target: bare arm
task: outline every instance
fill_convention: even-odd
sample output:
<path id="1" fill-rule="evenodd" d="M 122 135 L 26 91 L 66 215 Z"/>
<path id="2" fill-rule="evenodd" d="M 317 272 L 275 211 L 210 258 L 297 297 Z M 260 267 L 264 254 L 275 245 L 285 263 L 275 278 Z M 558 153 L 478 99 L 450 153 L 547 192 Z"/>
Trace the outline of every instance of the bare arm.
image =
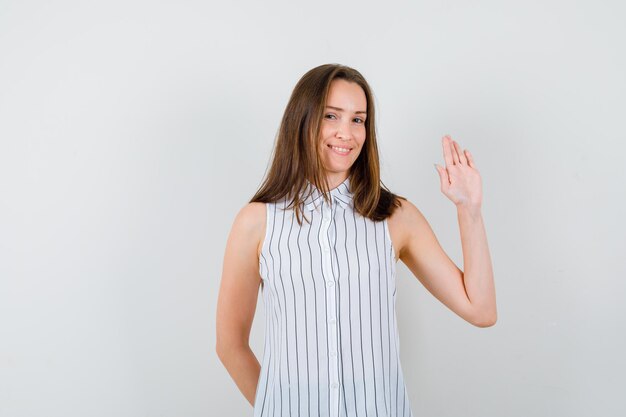
<path id="1" fill-rule="evenodd" d="M 471 154 L 468 150 L 462 151 L 458 143 L 446 135 L 441 139 L 446 167 L 436 166 L 440 176 L 442 192 L 456 205 L 465 267 L 465 272 L 461 271 L 441 248 L 430 226 L 422 214 L 414 205 L 407 201 L 403 203 L 393 222 L 403 234 L 400 257 L 413 273 L 433 295 L 453 311 L 467 321 L 479 327 L 486 327 L 494 325 L 497 319 L 494 279 L 485 229 L 481 213 L 482 193 L 481 179 Z"/>
<path id="2" fill-rule="evenodd" d="M 488 326 L 495 324 L 497 317 L 495 287 L 491 259 L 482 214 L 480 208 L 457 206 L 457 214 L 460 231 L 464 265 L 464 281 L 467 295 L 479 318 L 479 325 Z"/>
<path id="3" fill-rule="evenodd" d="M 265 232 L 265 205 L 261 203 L 249 203 L 239 211 L 233 223 L 226 247 L 216 315 L 216 351 L 220 359 L 239 389 L 252 406 L 253 404 L 260 372 L 260 364 L 249 345 L 249 336 L 256 308 L 259 288 L 261 281 L 259 274 L 258 247 Z"/>
<path id="4" fill-rule="evenodd" d="M 495 295 L 491 266 L 484 228 L 480 214 L 459 208 L 458 216 L 464 257 L 465 272 L 459 269 L 442 248 L 428 222 L 419 210 L 409 201 L 402 201 L 402 205 L 392 216 L 389 227 L 396 230 L 401 236 L 399 257 L 429 292 L 456 314 L 477 327 L 487 327 L 496 323 Z"/>

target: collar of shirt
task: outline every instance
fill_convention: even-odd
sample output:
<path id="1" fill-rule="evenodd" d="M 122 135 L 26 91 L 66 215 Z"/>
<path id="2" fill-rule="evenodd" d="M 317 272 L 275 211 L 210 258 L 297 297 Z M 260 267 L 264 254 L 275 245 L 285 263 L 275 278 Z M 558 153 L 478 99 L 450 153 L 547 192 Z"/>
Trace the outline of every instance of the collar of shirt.
<path id="1" fill-rule="evenodd" d="M 338 186 L 330 191 L 330 194 L 333 204 L 337 202 L 339 206 L 345 209 L 347 207 L 352 207 L 353 201 L 352 194 L 350 191 L 350 182 L 348 177 Z M 307 180 L 306 179 L 307 186 L 305 189 L 304 196 L 307 196 L 303 201 L 304 207 L 306 210 L 311 211 L 315 209 L 323 200 L 323 196 L 320 190 Z M 313 190 L 308 197 L 309 189 Z"/>

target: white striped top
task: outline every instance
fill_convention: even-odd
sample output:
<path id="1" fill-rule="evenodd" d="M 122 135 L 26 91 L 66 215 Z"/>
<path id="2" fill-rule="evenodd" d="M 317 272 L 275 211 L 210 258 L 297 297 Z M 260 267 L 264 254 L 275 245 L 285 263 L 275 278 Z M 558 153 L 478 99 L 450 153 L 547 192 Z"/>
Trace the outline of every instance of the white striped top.
<path id="1" fill-rule="evenodd" d="M 293 210 L 283 210 L 288 200 L 267 204 L 267 225 L 259 263 L 265 312 L 265 344 L 253 411 L 254 417 L 273 417 L 282 416 L 305 417 L 321 416 L 336 417 L 413 417 L 400 363 L 399 342 L 396 319 L 395 255 L 386 220 L 375 222 L 354 212 L 349 178 L 330 192 L 332 205 L 325 202 L 320 191 L 308 182 L 313 194 L 304 201 L 304 212 L 311 224 L 305 221 L 299 226 Z"/>

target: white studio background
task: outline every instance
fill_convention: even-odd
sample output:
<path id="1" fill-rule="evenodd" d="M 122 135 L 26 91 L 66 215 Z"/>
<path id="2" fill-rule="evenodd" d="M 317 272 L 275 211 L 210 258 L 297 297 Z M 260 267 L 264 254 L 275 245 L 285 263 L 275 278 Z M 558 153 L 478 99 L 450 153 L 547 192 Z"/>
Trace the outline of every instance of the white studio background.
<path id="1" fill-rule="evenodd" d="M 495 273 L 499 317 L 495 327 L 481 329 L 466 323 L 430 295 L 402 263 L 398 268 L 400 337 L 403 365 L 415 417 L 625 416 L 626 337 L 625 184 L 626 6 L 621 1 L 489 1 L 373 2 L 51 1 L 0 0 L 0 417 L 167 416 L 247 416 L 253 412 L 215 354 L 215 311 L 226 240 L 234 217 L 261 184 L 283 111 L 295 83 L 307 70 L 324 63 L 342 63 L 360 70 L 370 83 L 376 98 L 383 181 L 393 191 L 407 197 L 425 214 L 445 250 L 462 269 L 463 263 L 455 206 L 441 193 L 434 163 L 443 164 L 441 136 L 448 133 L 473 152 L 484 186 L 483 211 Z M 264 307 L 260 297 L 250 343 L 260 361 L 263 351 Z"/>

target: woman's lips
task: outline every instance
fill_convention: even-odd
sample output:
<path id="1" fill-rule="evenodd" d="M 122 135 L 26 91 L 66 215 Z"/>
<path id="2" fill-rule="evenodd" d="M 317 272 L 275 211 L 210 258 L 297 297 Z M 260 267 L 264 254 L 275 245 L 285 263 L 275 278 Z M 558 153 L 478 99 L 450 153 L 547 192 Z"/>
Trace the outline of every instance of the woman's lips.
<path id="1" fill-rule="evenodd" d="M 345 156 L 349 155 L 352 150 L 351 148 L 337 147 L 338 148 L 348 149 L 348 151 L 347 152 L 343 152 L 330 145 L 327 146 L 336 154 L 341 156 Z"/>

